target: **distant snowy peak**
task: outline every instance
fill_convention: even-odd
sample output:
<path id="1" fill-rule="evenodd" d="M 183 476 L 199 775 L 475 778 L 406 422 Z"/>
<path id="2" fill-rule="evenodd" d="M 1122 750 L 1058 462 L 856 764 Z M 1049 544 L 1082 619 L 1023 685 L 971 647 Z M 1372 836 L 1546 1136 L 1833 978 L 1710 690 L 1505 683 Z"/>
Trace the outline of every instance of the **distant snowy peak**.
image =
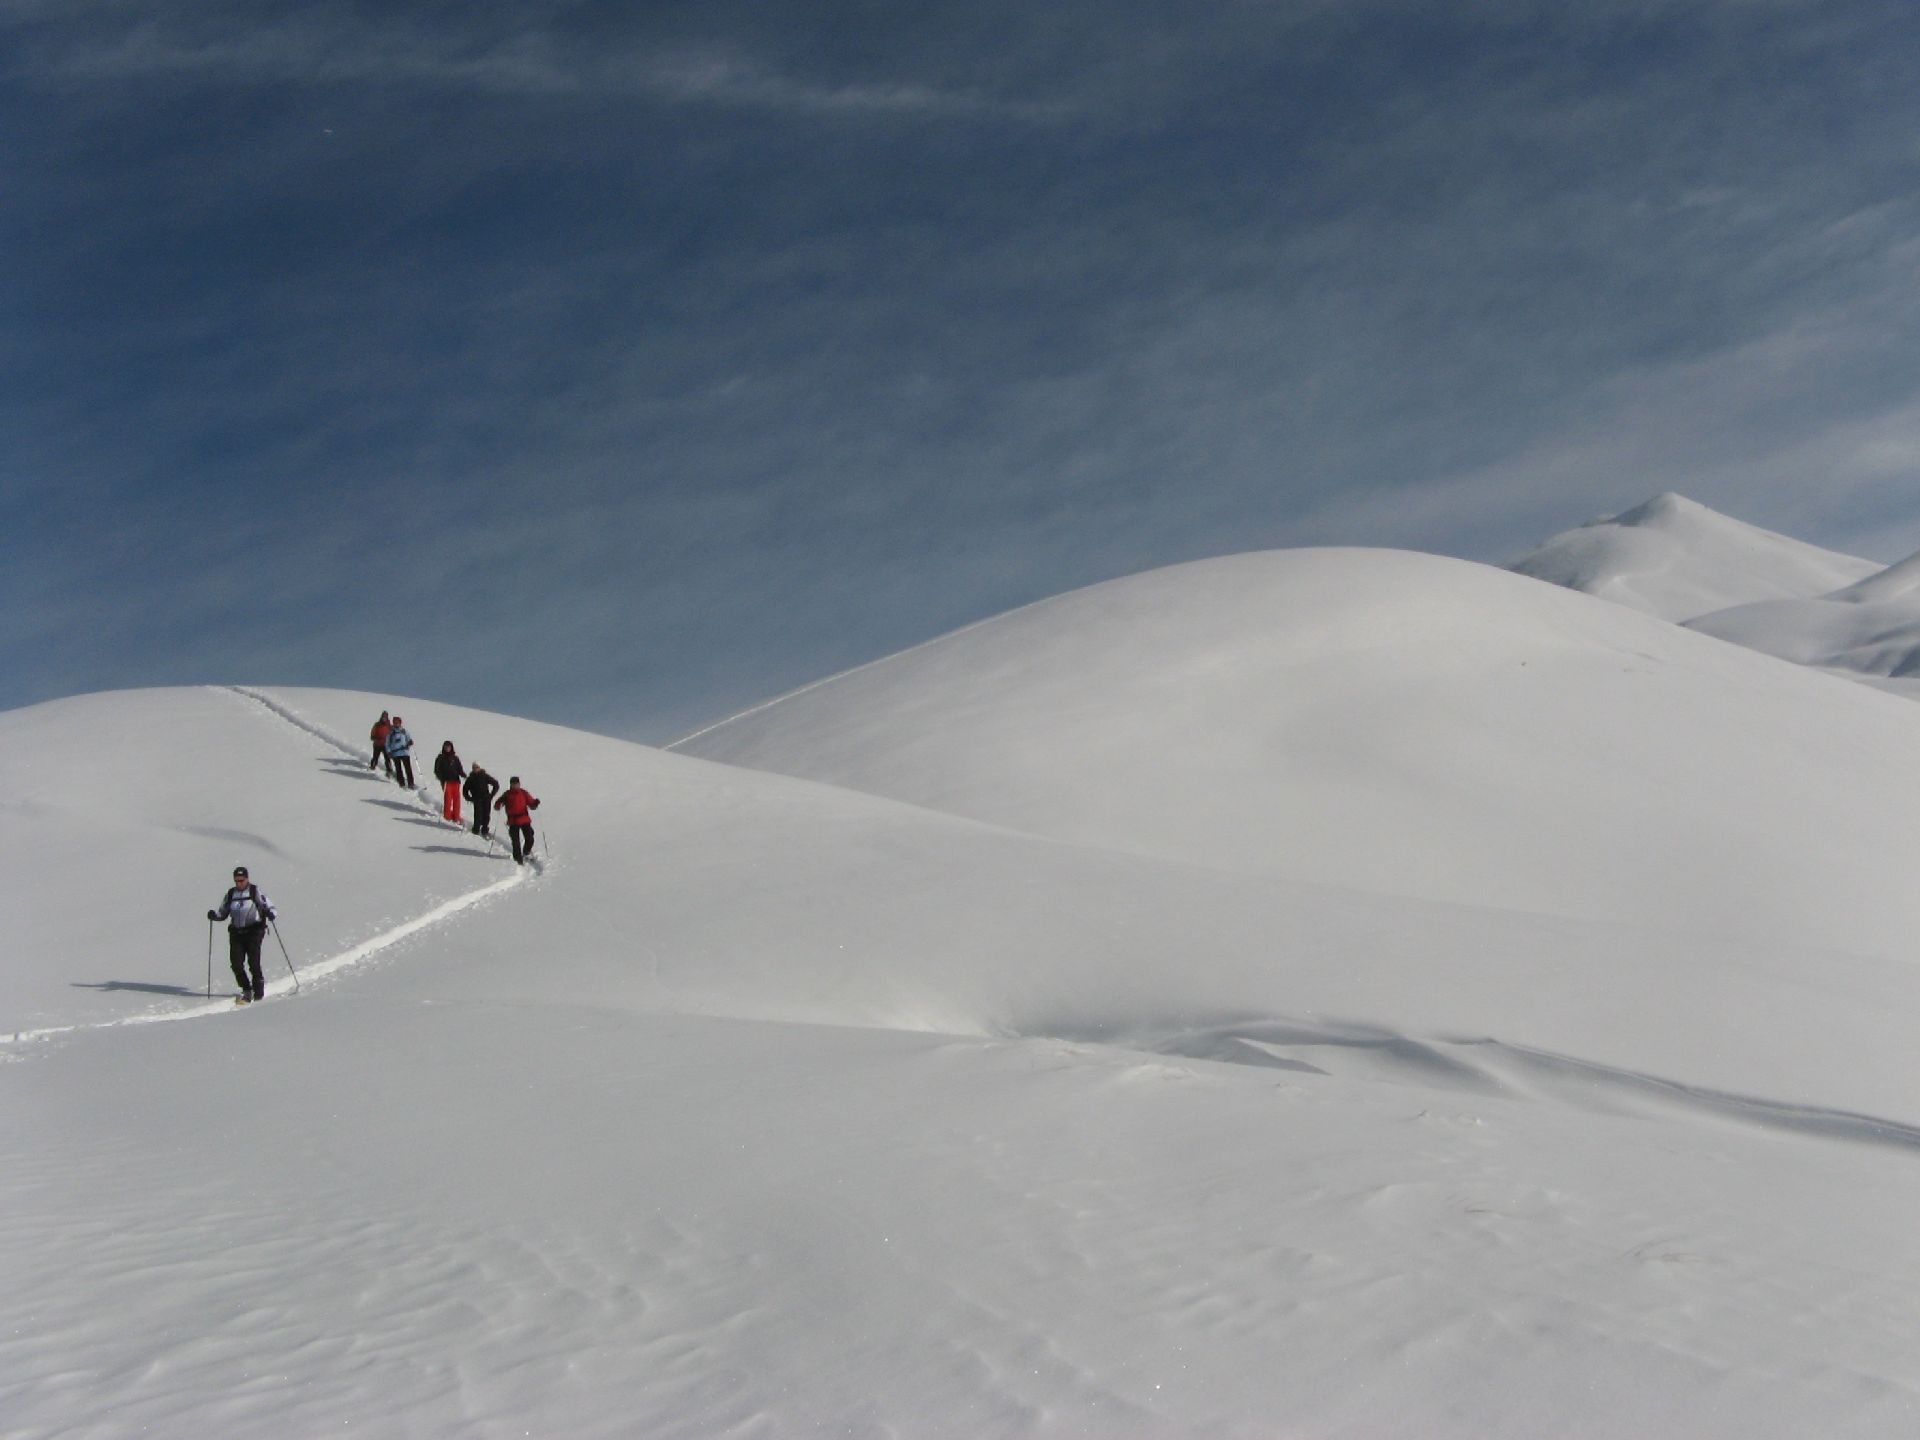
<path id="1" fill-rule="evenodd" d="M 1684 497 L 1667 492 L 1615 516 L 1598 519 L 1554 537 L 1509 567 L 1519 573 L 1616 602 L 1679 623 L 1746 604 L 1822 596 L 1876 576 L 1881 567 L 1872 561 L 1829 551 L 1734 519 Z"/>
<path id="2" fill-rule="evenodd" d="M 1732 607 L 1687 622 L 1692 629 L 1791 661 L 1868 678 L 1907 680 L 1920 679 L 1920 554 L 1822 597 L 1768 601 Z"/>

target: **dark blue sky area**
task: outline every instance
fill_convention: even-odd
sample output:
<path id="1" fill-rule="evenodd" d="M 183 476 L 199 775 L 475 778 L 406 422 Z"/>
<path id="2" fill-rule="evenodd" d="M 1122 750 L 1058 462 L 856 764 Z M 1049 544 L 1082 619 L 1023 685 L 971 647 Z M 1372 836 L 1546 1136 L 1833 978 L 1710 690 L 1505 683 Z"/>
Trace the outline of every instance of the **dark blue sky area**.
<path id="1" fill-rule="evenodd" d="M 1501 560 L 1565 526 L 1672 488 L 1755 522 L 1888 561 L 1920 547 L 1920 7 L 1886 0 L 1643 0 L 1162 4 L 232 5 L 23 0 L 0 13 L 0 467 L 0 707 L 101 687 L 209 681 L 327 684 L 441 698 L 660 741 L 757 699 L 1007 607 L 1115 574 L 1222 551 L 1297 544 L 1393 544 Z"/>

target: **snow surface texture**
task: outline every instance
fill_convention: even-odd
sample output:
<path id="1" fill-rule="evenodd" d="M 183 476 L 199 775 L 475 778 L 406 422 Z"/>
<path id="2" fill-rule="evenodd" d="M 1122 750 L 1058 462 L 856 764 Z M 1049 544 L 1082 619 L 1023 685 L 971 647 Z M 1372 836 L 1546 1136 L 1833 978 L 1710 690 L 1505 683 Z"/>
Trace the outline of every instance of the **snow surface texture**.
<path id="1" fill-rule="evenodd" d="M 1866 578 L 1882 568 L 1871 561 L 1835 553 L 1729 518 L 1686 498 L 1668 492 L 1617 516 L 1599 519 L 1550 539 L 1511 567 L 1519 573 L 1614 601 L 1665 619 L 1682 622 L 1739 605 L 1822 595 Z"/>
<path id="2" fill-rule="evenodd" d="M 8 1436 L 961 1436 L 1132 1437 L 1911 1436 L 1919 1429 L 1920 1153 L 1912 869 L 1920 854 L 1916 712 L 1893 699 L 1502 572 L 1411 555 L 1332 552 L 1252 556 L 1159 572 L 1030 608 L 767 707 L 685 747 L 794 771 L 780 775 L 410 699 L 302 690 L 118 692 L 0 714 L 10 954 L 0 985 L 0 1128 L 9 1143 L 0 1181 L 0 1432 Z M 429 757 L 443 738 L 543 796 L 541 865 L 519 872 L 365 769 L 359 738 L 382 707 L 399 709 Z M 204 916 L 240 859 L 277 903 L 302 988 L 281 969 L 265 1006 L 207 1005 Z"/>

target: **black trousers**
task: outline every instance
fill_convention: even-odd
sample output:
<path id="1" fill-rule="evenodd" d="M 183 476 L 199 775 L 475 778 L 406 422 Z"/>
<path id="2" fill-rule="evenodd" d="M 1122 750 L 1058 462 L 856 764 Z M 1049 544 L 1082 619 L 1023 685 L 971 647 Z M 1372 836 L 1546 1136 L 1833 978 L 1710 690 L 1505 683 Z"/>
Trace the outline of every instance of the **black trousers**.
<path id="1" fill-rule="evenodd" d="M 264 995 L 264 984 L 261 960 L 262 948 L 267 929 L 265 924 L 243 927 L 229 927 L 230 963 L 238 988 L 256 998 Z"/>
<path id="2" fill-rule="evenodd" d="M 393 763 L 391 758 L 386 755 L 383 747 L 376 746 L 373 753 L 373 758 L 368 769 L 377 769 L 383 759 L 386 763 L 386 773 L 391 777 L 393 770 Z"/>
<path id="3" fill-rule="evenodd" d="M 531 825 L 510 824 L 509 829 L 514 860 L 519 864 L 523 859 L 523 836 L 524 838 L 524 858 L 531 858 L 534 848 L 534 832 Z"/>
<path id="4" fill-rule="evenodd" d="M 411 763 L 410 754 L 391 757 L 395 778 L 404 786 L 410 789 L 415 788 L 413 769 Z"/>

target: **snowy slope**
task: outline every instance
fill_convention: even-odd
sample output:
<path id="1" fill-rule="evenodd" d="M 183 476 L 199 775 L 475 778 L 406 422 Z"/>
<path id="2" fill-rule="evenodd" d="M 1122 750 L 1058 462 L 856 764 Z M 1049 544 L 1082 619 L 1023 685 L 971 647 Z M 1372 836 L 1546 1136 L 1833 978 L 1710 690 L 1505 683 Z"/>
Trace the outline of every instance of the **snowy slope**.
<path id="1" fill-rule="evenodd" d="M 332 691 L 127 691 L 0 715 L 8 854 L 0 889 L 16 942 L 0 975 L 0 1028 L 43 1033 L 0 1047 L 0 1281 L 17 1321 L 0 1329 L 0 1430 L 9 1435 L 791 1436 L 1901 1436 L 1916 1426 L 1920 1064 L 1906 1041 L 1920 970 L 1886 942 L 1906 903 L 1888 877 L 1915 858 L 1900 745 L 1910 707 L 1492 571 L 1352 553 L 1180 569 L 1034 609 L 916 654 L 930 668 L 859 695 L 845 723 L 945 716 L 991 658 L 997 698 L 1024 707 L 1030 766 L 1059 818 L 1107 800 L 1086 758 L 1181 770 L 1201 818 L 1176 832 L 1041 833 L 891 798 L 420 701 Z M 395 703 L 429 754 L 443 737 L 543 796 L 541 864 L 517 872 L 362 770 L 358 736 Z M 1344 866 L 1284 849 L 1213 865 L 1190 839 L 1232 814 L 1169 731 L 1243 759 L 1243 784 L 1290 796 L 1305 742 L 1328 772 L 1298 803 L 1352 800 Z M 243 1011 L 203 1000 L 205 910 L 243 857 L 278 903 L 303 983 Z M 987 707 L 921 729 L 919 764 L 974 801 L 1008 774 L 933 742 L 993 720 Z M 1493 907 L 1466 902 L 1513 854 L 1502 819 L 1598 868 L 1579 885 L 1548 863 L 1523 871 Z M 1724 810 L 1688 830 L 1663 786 Z M 1679 774 L 1683 747 L 1749 788 Z M 1823 824 L 1819 851 L 1756 837 Z M 1460 698 L 1488 685 L 1507 705 L 1500 723 Z M 1602 918 L 1549 903 L 1612 891 Z M 1777 765 L 1784 732 L 1823 737 Z M 1686 847 L 1730 846 L 1717 872 Z M 1034 688 L 1070 660 L 1076 684 Z"/>
<path id="2" fill-rule="evenodd" d="M 1920 556 L 1916 556 L 1826 596 L 1752 603 L 1712 613 L 1688 622 L 1691 629 L 1798 663 L 1866 677 L 1902 680 L 1920 679 Z"/>
<path id="3" fill-rule="evenodd" d="M 1738 605 L 1821 595 L 1859 581 L 1881 568 L 1872 562 L 1832 552 L 1729 518 L 1684 497 L 1668 493 L 1618 515 L 1597 520 L 1554 537 L 1511 566 L 1516 572 L 1613 601 L 1669 620 L 1683 621 Z"/>
<path id="4" fill-rule="evenodd" d="M 1920 759 L 1914 717 L 1903 707 L 1619 607 L 1469 563 L 1413 554 L 1327 550 L 1253 554 L 1181 566 L 1083 590 L 974 627 L 798 693 L 681 742 L 681 752 L 851 787 L 1053 838 L 1235 870 L 1488 907 L 1905 956 L 1920 928 L 1920 895 L 1905 879 L 1920 849 Z"/>

